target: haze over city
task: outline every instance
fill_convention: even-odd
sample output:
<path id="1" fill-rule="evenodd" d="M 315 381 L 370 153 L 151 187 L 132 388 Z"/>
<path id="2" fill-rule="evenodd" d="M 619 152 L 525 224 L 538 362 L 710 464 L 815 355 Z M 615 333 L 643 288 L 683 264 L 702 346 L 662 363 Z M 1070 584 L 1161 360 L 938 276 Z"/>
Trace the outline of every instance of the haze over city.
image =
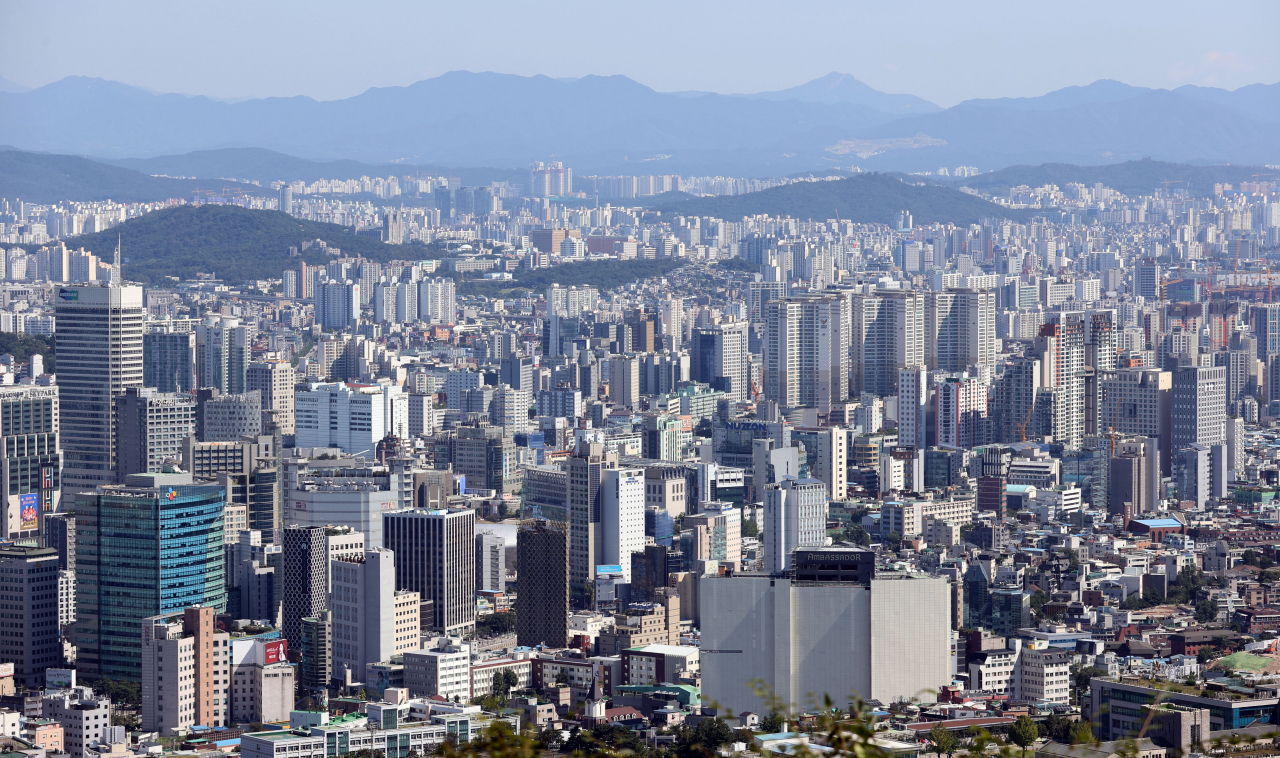
<path id="1" fill-rule="evenodd" d="M 1014 758 L 1266 758 L 1280 736 L 1280 72 L 1276 3 L 666 3 L 0 3 L 0 614 L 0 753 L 31 758 L 422 758 L 804 758 Z"/>

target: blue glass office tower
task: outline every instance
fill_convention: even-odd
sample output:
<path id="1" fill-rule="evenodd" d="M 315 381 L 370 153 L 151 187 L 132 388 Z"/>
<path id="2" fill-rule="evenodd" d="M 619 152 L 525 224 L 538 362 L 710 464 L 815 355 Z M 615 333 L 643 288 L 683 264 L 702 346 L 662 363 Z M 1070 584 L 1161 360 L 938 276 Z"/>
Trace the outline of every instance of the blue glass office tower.
<path id="1" fill-rule="evenodd" d="M 224 488 L 218 485 L 194 484 L 191 473 L 179 474 L 139 474 L 129 476 L 125 485 L 110 485 L 77 494 L 74 507 L 77 520 L 77 619 L 74 638 L 78 647 L 77 668 L 88 679 L 106 678 L 141 681 L 141 620 L 199 605 L 225 610 Z"/>

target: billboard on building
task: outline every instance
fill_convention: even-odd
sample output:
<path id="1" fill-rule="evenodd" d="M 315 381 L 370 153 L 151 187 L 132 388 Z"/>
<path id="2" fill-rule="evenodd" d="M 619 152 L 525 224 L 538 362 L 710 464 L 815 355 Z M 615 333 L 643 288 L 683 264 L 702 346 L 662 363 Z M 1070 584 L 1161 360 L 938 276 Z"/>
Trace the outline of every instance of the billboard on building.
<path id="1" fill-rule="evenodd" d="M 70 689 L 76 686 L 76 669 L 59 669 L 51 668 L 45 670 L 46 686 L 47 689 Z"/>
<path id="2" fill-rule="evenodd" d="M 263 646 L 264 664 L 267 665 L 287 661 L 287 640 L 282 639 L 269 642 L 265 642 Z"/>
<path id="3" fill-rule="evenodd" d="M 20 529 L 25 531 L 38 529 L 39 511 L 39 493 L 27 493 L 19 495 L 20 520 L 21 524 Z"/>

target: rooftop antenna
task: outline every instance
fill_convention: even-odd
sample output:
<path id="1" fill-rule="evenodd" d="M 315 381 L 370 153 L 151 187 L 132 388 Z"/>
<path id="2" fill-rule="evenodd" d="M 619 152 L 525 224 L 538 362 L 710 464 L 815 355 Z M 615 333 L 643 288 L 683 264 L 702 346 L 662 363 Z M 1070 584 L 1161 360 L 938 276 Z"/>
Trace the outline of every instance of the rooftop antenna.
<path id="1" fill-rule="evenodd" d="M 118 238 L 117 245 L 114 251 L 113 263 L 110 275 L 109 286 L 114 288 L 120 287 L 122 283 L 121 276 L 121 235 L 118 234 Z"/>

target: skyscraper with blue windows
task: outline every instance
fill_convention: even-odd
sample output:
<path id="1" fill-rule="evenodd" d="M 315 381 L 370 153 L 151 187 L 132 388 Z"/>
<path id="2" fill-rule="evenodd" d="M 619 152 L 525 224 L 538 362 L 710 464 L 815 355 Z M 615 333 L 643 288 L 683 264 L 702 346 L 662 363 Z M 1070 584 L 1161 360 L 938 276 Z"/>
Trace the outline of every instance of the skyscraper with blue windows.
<path id="1" fill-rule="evenodd" d="M 226 607 L 224 525 L 225 492 L 222 486 L 194 482 L 191 473 L 131 474 L 123 485 L 109 485 L 76 495 L 74 510 L 77 520 L 77 619 L 74 638 L 78 647 L 77 668 L 84 677 L 141 681 L 141 620 L 198 605 L 223 611 Z"/>

